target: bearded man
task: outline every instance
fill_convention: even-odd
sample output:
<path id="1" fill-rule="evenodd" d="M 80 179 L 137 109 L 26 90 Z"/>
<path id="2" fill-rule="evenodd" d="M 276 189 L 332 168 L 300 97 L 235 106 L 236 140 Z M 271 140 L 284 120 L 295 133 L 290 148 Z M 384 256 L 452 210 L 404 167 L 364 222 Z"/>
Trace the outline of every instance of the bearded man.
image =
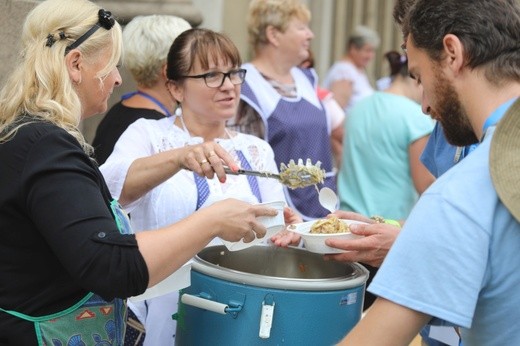
<path id="1" fill-rule="evenodd" d="M 409 217 L 368 290 L 379 297 L 357 326 L 346 336 L 340 345 L 408 345 L 426 323 L 439 321 L 457 328 L 461 335 L 463 345 L 507 345 L 520 344 L 520 329 L 511 327 L 511 322 L 520 319 L 520 298 L 516 292 L 520 282 L 520 275 L 515 264 L 520 262 L 520 188 L 518 181 L 520 134 L 520 39 L 520 8 L 515 0 L 418 0 L 405 16 L 402 27 L 411 75 L 423 86 L 422 108 L 439 122 L 449 143 L 462 147 L 478 141 L 478 147 L 461 162 L 442 175 L 422 196 Z"/>

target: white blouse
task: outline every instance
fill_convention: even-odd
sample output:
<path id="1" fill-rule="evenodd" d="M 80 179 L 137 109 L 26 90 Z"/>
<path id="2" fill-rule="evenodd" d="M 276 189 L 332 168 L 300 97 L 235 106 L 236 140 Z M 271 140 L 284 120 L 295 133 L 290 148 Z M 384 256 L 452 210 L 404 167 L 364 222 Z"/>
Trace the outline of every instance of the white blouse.
<path id="1" fill-rule="evenodd" d="M 191 137 L 187 132 L 173 124 L 172 117 L 158 120 L 140 119 L 130 125 L 117 142 L 113 152 L 107 160 L 100 168 L 105 178 L 113 198 L 119 198 L 129 168 L 134 160 L 191 144 L 202 143 L 202 137 Z M 193 172 L 186 170 L 182 170 L 144 195 L 136 201 L 128 205 L 123 206 L 131 215 L 132 228 L 135 232 L 160 228 L 178 221 L 193 213 L 196 209 L 198 194 Z M 258 186 L 263 201 L 258 200 L 252 192 L 246 176 L 228 175 L 225 183 L 220 183 L 218 179 L 206 179 L 211 192 L 205 206 L 224 198 L 235 198 L 253 203 L 276 201 L 285 201 L 282 184 L 275 179 L 267 178 L 257 178 Z M 253 170 L 278 172 L 271 147 L 266 141 L 251 135 L 237 133 L 233 138 L 215 140 L 232 155 L 236 155 L 235 151 L 241 151 Z M 240 160 L 236 157 L 237 166 L 241 167 Z"/>

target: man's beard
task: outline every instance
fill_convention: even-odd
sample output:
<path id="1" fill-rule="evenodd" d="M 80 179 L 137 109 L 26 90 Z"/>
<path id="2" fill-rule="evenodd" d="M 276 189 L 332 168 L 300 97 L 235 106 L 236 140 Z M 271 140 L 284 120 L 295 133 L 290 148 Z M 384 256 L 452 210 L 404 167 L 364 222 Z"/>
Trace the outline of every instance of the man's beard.
<path id="1" fill-rule="evenodd" d="M 438 120 L 442 126 L 445 137 L 450 144 L 458 146 L 465 146 L 479 142 L 470 123 L 467 115 L 459 99 L 457 92 L 446 79 L 439 69 L 437 72 L 438 79 L 435 85 L 437 104 L 435 109 L 431 108 L 431 114 L 433 118 Z"/>

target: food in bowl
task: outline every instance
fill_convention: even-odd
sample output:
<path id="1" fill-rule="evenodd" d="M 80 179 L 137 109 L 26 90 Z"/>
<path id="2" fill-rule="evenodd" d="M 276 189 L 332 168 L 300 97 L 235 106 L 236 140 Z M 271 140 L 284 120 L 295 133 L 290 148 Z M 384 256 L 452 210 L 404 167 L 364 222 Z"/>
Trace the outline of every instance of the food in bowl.
<path id="1" fill-rule="evenodd" d="M 309 233 L 314 234 L 328 234 L 343 233 L 350 232 L 349 226 L 344 222 L 340 221 L 338 218 L 333 216 L 329 218 L 316 221 L 311 227 Z"/>
<path id="2" fill-rule="evenodd" d="M 342 253 L 347 251 L 337 248 L 330 247 L 325 243 L 327 239 L 344 239 L 344 240 L 360 238 L 362 236 L 351 233 L 350 229 L 350 225 L 355 224 L 364 224 L 366 223 L 354 220 L 343 219 L 339 219 L 339 222 L 344 223 L 347 227 L 346 231 L 339 233 L 311 233 L 311 227 L 318 222 L 315 220 L 291 225 L 287 226 L 287 230 L 300 234 L 302 238 L 304 247 L 308 251 L 316 253 L 325 254 Z M 320 221 L 325 221 L 330 219 L 317 220 Z"/>

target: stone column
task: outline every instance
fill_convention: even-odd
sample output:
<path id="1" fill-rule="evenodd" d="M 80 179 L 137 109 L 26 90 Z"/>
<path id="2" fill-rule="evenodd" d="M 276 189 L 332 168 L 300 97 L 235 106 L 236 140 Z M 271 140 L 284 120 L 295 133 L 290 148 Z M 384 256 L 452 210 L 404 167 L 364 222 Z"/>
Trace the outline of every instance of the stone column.
<path id="1" fill-rule="evenodd" d="M 184 18 L 193 26 L 198 26 L 202 21 L 202 16 L 200 12 L 193 4 L 191 0 L 101 0 L 96 1 L 99 5 L 113 12 L 121 24 L 125 24 L 134 17 L 140 15 L 162 14 L 169 15 L 175 15 Z"/>

